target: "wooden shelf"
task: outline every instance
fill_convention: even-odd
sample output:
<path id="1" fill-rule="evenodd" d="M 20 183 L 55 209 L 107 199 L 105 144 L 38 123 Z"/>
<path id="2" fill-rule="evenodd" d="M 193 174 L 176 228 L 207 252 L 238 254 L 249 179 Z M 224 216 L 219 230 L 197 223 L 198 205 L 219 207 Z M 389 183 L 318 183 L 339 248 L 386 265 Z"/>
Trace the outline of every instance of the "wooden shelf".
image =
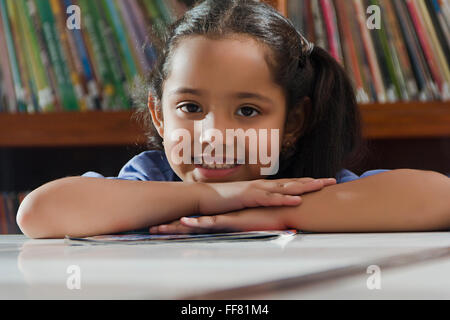
<path id="1" fill-rule="evenodd" d="M 138 124 L 131 120 L 131 112 L 127 111 L 122 111 L 118 112 L 72 112 L 40 114 L 0 114 L 0 147 L 61 147 L 65 146 L 69 147 L 82 146 L 105 146 L 141 144 L 145 143 L 145 139 L 143 133 Z"/>
<path id="2" fill-rule="evenodd" d="M 363 134 L 367 139 L 418 138 L 450 137 L 450 102 L 429 102 L 425 103 L 415 102 L 407 103 L 383 104 L 373 104 L 361 105 L 360 108 L 363 120 Z"/>
<path id="3" fill-rule="evenodd" d="M 119 112 L 76 112 L 40 114 L 0 114 L 0 147 L 59 147 L 132 145 L 136 144 L 143 145 L 146 141 L 143 130 L 136 122 L 132 120 L 130 111 L 123 111 Z M 434 102 L 428 103 L 369 104 L 360 106 L 363 120 L 363 132 L 365 137 L 369 139 L 416 138 L 450 137 L 450 102 Z"/>

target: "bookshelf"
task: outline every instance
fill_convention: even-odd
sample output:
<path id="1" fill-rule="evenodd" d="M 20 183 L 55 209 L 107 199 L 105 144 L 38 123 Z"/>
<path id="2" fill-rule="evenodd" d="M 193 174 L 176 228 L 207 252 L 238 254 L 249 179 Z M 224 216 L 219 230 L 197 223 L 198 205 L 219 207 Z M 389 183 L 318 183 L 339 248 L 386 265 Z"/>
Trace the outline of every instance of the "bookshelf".
<path id="1" fill-rule="evenodd" d="M 56 147 L 136 145 L 144 145 L 145 139 L 142 131 L 131 118 L 131 112 L 127 111 L 111 112 L 91 112 L 64 112 L 33 114 L 18 114 L 0 113 L 0 148 L 37 147 Z M 360 105 L 363 122 L 363 128 L 364 136 L 368 139 L 428 138 L 450 137 L 450 102 L 437 102 L 420 102 L 379 104 L 375 103 Z M 288 0 L 263 0 L 276 8 L 284 15 L 288 16 Z"/>

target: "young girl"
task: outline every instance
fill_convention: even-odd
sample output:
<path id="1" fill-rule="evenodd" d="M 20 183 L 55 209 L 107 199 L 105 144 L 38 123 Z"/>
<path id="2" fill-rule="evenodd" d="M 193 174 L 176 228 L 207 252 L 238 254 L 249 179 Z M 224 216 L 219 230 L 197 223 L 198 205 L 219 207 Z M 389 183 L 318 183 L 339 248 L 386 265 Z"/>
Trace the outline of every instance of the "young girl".
<path id="1" fill-rule="evenodd" d="M 144 229 L 153 233 L 181 233 L 289 229 L 317 232 L 364 232 L 444 230 L 450 228 L 450 179 L 436 172 L 410 170 L 370 171 L 359 177 L 344 168 L 349 159 L 358 154 L 360 138 L 359 114 L 352 85 L 344 70 L 326 51 L 307 42 L 286 18 L 266 4 L 251 0 L 203 1 L 189 11 L 170 28 L 159 51 L 160 55 L 146 90 L 145 116 L 148 126 L 151 149 L 131 159 L 122 169 L 117 177 L 106 178 L 97 173 L 89 172 L 80 177 L 68 177 L 45 184 L 28 195 L 19 208 L 17 219 L 19 226 L 27 236 L 35 238 L 59 238 L 65 235 L 86 236 Z M 278 170 L 273 175 L 262 175 L 263 163 L 240 163 L 233 157 L 226 167 L 205 161 L 205 150 L 216 141 L 204 133 L 208 129 L 224 132 L 229 129 L 279 130 L 279 140 L 270 142 L 267 149 L 278 156 Z M 178 141 L 172 134 L 181 129 L 190 136 L 187 146 L 200 146 L 200 154 L 194 155 L 183 149 L 183 158 L 194 161 L 175 161 L 173 155 L 180 151 Z M 193 132 L 199 123 L 202 128 L 200 134 Z M 244 151 L 249 155 L 251 146 L 247 144 Z"/>

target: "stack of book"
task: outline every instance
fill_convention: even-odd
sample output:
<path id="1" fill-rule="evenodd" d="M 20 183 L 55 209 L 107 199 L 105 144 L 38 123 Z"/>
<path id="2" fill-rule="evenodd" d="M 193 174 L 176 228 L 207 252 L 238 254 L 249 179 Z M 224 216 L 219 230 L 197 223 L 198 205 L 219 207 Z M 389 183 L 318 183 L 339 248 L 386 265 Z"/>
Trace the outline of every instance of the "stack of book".
<path id="1" fill-rule="evenodd" d="M 359 103 L 414 101 L 450 100 L 450 70 L 449 66 L 450 54 L 450 2 L 446 0 L 295 0 L 287 2 L 288 16 L 296 27 L 300 31 L 312 42 L 325 49 L 344 66 L 353 81 Z"/>
<path id="2" fill-rule="evenodd" d="M 29 192 L 22 192 L 18 193 L 12 192 L 0 192 L 0 234 L 20 234 L 21 232 L 16 222 L 16 214 L 18 210 L 20 204 Z"/>
<path id="3" fill-rule="evenodd" d="M 0 112 L 13 112 L 30 113 L 60 111 L 125 110 L 133 108 L 129 91 L 139 76 L 147 74 L 152 68 L 157 54 L 152 46 L 151 31 L 157 34 L 186 11 L 186 4 L 177 0 L 0 0 Z"/>

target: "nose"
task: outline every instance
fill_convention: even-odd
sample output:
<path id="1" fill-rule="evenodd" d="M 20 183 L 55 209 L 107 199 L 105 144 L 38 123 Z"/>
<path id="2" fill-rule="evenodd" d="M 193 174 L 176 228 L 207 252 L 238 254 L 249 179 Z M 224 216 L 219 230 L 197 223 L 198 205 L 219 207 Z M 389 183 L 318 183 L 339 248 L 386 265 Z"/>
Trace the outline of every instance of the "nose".
<path id="1" fill-rule="evenodd" d="M 209 145 L 215 144 L 213 145 L 217 147 L 222 148 L 224 153 L 227 150 L 234 150 L 234 141 L 226 141 L 226 129 L 234 129 L 233 123 L 224 115 L 218 115 L 213 113 L 209 113 L 201 120 L 195 123 L 195 127 L 196 135 L 198 136 L 198 140 L 203 150 Z M 219 150 L 215 150 L 215 152 L 220 153 Z"/>
<path id="2" fill-rule="evenodd" d="M 209 113 L 200 121 L 199 125 L 200 129 L 199 133 L 200 143 L 205 144 L 203 143 L 209 144 L 215 141 L 215 143 L 224 143 L 227 128 L 228 129 L 233 129 L 226 117 L 224 116 L 217 115 L 213 113 Z M 220 142 L 216 140 L 221 137 L 223 137 L 223 141 Z"/>

